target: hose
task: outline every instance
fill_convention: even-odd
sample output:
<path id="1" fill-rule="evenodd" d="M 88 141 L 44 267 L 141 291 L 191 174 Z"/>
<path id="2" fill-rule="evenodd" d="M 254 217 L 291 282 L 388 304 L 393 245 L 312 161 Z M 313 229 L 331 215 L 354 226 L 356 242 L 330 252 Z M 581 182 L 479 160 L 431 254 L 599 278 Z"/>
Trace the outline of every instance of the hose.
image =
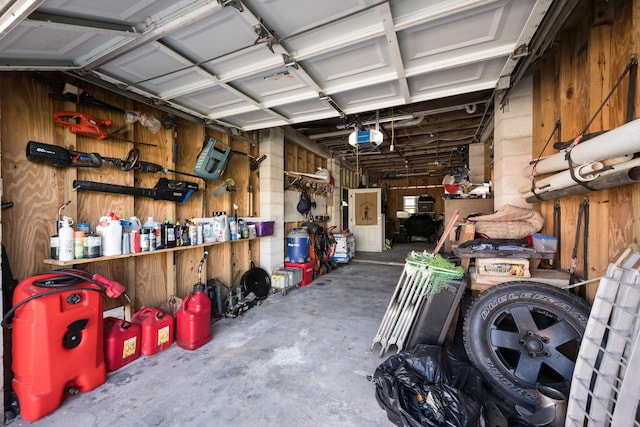
<path id="1" fill-rule="evenodd" d="M 16 304 L 7 312 L 0 323 L 3 328 L 7 327 L 8 321 L 13 315 L 17 309 L 30 301 L 40 297 L 56 294 L 71 290 L 79 291 L 80 290 L 97 292 L 106 297 L 106 289 L 103 284 L 95 280 L 82 270 L 72 269 L 58 269 L 51 271 L 36 273 L 31 277 L 54 274 L 59 274 L 59 277 L 51 277 L 44 279 L 35 280 L 32 285 L 43 288 L 51 288 L 51 290 L 30 296 Z M 84 282 L 89 282 L 97 286 L 98 289 L 90 287 L 70 287 Z M 11 323 L 8 327 L 11 328 Z"/>

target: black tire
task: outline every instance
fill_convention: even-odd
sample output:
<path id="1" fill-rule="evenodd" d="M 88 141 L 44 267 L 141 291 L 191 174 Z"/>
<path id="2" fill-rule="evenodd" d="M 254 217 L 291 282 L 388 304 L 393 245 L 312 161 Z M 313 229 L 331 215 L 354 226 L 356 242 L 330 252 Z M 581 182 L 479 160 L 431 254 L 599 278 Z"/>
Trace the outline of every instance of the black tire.
<path id="1" fill-rule="evenodd" d="M 489 387 L 507 403 L 526 407 L 535 410 L 535 390 L 537 385 L 544 385 L 558 390 L 568 397 L 575 362 L 586 326 L 590 310 L 589 306 L 580 298 L 556 287 L 539 282 L 515 281 L 496 285 L 484 291 L 473 301 L 466 314 L 463 329 L 463 339 L 466 352 L 473 365 L 482 372 Z"/>

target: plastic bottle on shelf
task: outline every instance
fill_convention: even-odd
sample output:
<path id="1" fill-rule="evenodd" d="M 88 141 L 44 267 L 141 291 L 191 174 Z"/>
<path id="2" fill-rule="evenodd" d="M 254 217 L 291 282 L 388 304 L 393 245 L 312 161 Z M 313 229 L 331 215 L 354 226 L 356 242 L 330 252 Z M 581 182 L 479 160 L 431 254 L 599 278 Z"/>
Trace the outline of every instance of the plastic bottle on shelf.
<path id="1" fill-rule="evenodd" d="M 163 248 L 171 248 L 176 247 L 175 225 L 173 224 L 167 219 L 161 226 L 161 240 Z"/>
<path id="2" fill-rule="evenodd" d="M 175 245 L 176 247 L 181 246 L 182 241 L 181 238 L 182 238 L 181 234 L 182 228 L 180 223 L 178 219 L 174 227 L 174 231 Z"/>
<path id="3" fill-rule="evenodd" d="M 162 238 L 162 231 L 161 233 L 162 228 L 162 224 L 159 222 L 155 222 L 154 227 L 155 237 L 156 249 L 163 249 L 166 247 L 163 245 Z"/>
<path id="4" fill-rule="evenodd" d="M 72 220 L 65 216 L 59 223 L 59 228 L 58 232 L 59 238 L 59 244 L 58 259 L 61 261 L 72 261 L 74 258 L 74 231 L 72 227 L 71 228 Z"/>
<path id="5" fill-rule="evenodd" d="M 198 229 L 197 223 L 195 220 L 190 224 L 189 228 L 189 232 L 190 244 L 194 245 L 198 244 L 198 237 L 202 238 L 201 235 L 202 237 L 201 231 L 202 233 L 201 226 L 199 230 Z"/>
<path id="6" fill-rule="evenodd" d="M 111 212 L 108 216 L 101 217 L 96 228 L 96 232 L 101 235 L 101 252 L 102 256 L 113 256 L 122 254 L 122 234 L 123 228 L 118 217 L 115 213 Z"/>
<path id="7" fill-rule="evenodd" d="M 237 226 L 235 218 L 233 216 L 229 218 L 230 240 L 235 241 L 233 240 L 237 240 Z"/>
<path id="8" fill-rule="evenodd" d="M 152 251 L 156 250 L 156 241 L 155 226 L 155 222 L 152 216 L 149 216 L 143 225 L 143 229 L 146 230 L 144 234 L 148 234 L 148 238 L 149 242 L 148 247 L 148 251 Z"/>
<path id="9" fill-rule="evenodd" d="M 125 227 L 124 232 L 127 232 L 127 237 L 130 241 L 130 248 L 132 253 L 136 253 L 141 251 L 141 233 L 142 225 L 140 221 L 137 217 L 133 216 L 128 221 L 129 225 Z"/>

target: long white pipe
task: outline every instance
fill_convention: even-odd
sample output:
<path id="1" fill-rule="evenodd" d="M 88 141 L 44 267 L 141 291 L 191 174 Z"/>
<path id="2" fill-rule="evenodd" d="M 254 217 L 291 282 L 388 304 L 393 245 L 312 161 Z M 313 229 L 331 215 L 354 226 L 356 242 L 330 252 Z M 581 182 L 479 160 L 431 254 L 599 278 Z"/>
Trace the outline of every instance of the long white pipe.
<path id="1" fill-rule="evenodd" d="M 601 161 L 602 162 L 594 162 L 580 165 L 574 168 L 574 173 L 579 180 L 583 182 L 591 181 L 600 175 L 597 171 L 606 166 L 612 166 L 629 161 L 633 159 L 633 155 L 625 155 Z M 535 182 L 534 186 L 537 192 L 548 191 L 560 188 L 565 188 L 565 186 L 558 187 L 558 179 L 571 179 L 571 184 L 566 186 L 569 186 L 575 184 L 568 171 L 566 171 L 546 177 Z M 519 187 L 519 193 L 527 193 L 531 192 L 531 185 Z M 552 186 L 550 190 L 546 187 Z"/>
<path id="2" fill-rule="evenodd" d="M 555 178 L 553 181 L 554 184 L 546 187 L 537 192 L 538 194 L 550 191 L 560 190 L 566 188 L 567 188 L 577 184 L 570 176 L 569 171 L 564 171 L 552 176 L 551 178 Z M 619 172 L 640 166 L 640 157 L 627 162 L 621 163 L 613 166 L 609 169 L 600 173 L 595 177 L 605 176 L 615 172 Z M 520 196 L 524 199 L 535 196 L 532 191 Z"/>
<path id="3" fill-rule="evenodd" d="M 575 184 L 576 182 L 572 179 L 569 170 L 553 175 L 545 180 L 546 181 L 545 185 L 538 187 L 542 190 L 547 191 L 564 188 Z M 604 166 L 602 162 L 594 162 L 576 167 L 575 176 L 580 182 L 588 182 L 598 177 L 600 175 L 597 171 L 601 170 Z"/>
<path id="4" fill-rule="evenodd" d="M 572 162 L 576 165 L 594 162 L 623 155 L 636 153 L 640 151 L 640 119 L 636 119 L 630 122 L 578 144 L 571 151 L 571 156 Z M 566 152 L 562 152 L 549 156 L 540 160 L 536 166 L 536 174 L 545 174 L 568 169 L 568 162 L 565 158 Z M 530 165 L 523 169 L 523 174 L 527 177 L 531 175 L 532 166 Z"/>

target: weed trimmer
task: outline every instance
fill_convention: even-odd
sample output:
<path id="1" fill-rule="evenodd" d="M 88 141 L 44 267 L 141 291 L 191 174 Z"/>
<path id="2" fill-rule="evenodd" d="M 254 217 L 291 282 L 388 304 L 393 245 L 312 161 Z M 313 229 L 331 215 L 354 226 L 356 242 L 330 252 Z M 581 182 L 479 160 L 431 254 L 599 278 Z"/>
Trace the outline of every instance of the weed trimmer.
<path id="1" fill-rule="evenodd" d="M 189 350 L 193 350 L 205 344 L 211 340 L 211 300 L 205 292 L 205 285 L 202 281 L 201 274 L 203 265 L 209 252 L 205 251 L 198 267 L 198 281 L 194 288 L 192 293 L 183 299 L 182 305 L 176 314 L 177 323 L 176 334 L 176 342 L 179 347 Z"/>

